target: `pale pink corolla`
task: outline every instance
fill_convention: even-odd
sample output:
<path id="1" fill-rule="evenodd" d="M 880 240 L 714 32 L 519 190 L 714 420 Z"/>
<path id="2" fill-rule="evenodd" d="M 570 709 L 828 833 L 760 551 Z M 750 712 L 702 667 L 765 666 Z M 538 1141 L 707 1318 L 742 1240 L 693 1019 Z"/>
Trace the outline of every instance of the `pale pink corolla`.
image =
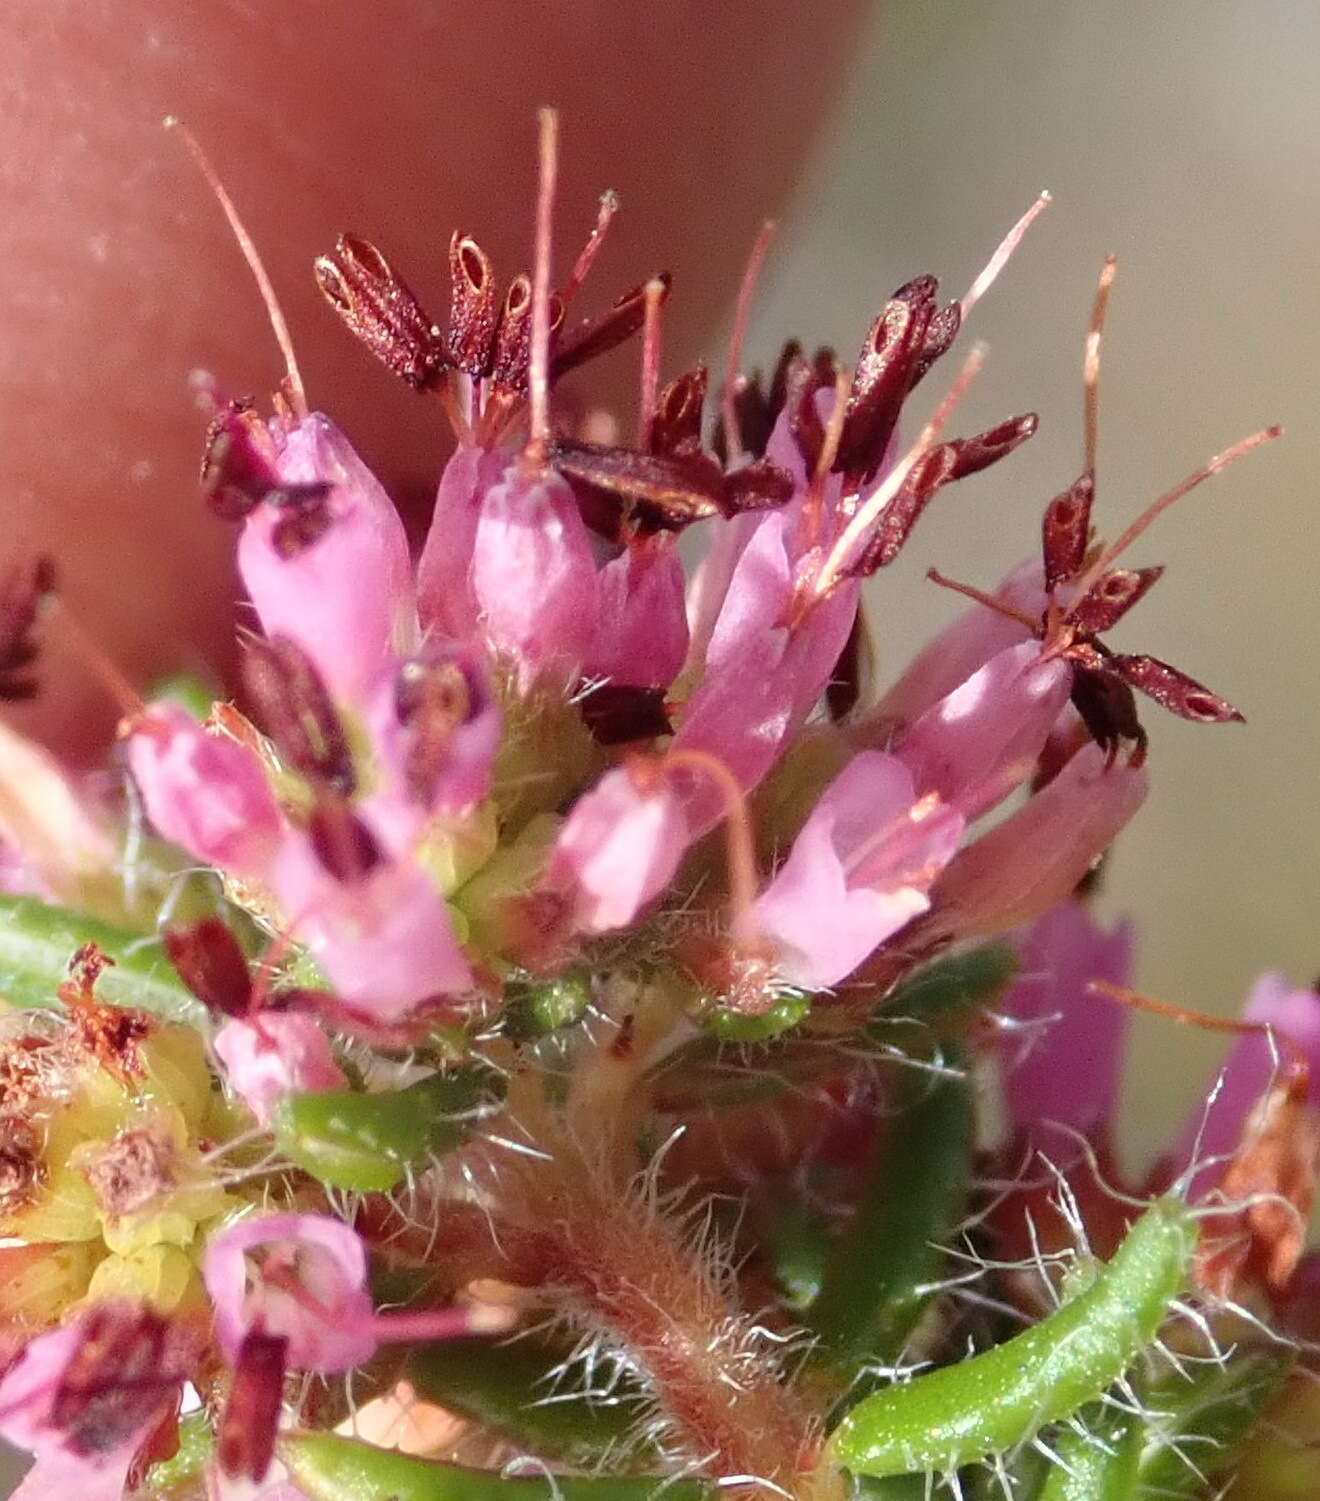
<path id="1" fill-rule="evenodd" d="M 347 1084 L 346 1077 L 334 1061 L 326 1035 L 312 1018 L 300 1012 L 265 1009 L 246 1017 L 229 1019 L 219 1028 L 213 1040 L 214 1049 L 224 1068 L 224 1075 L 231 1088 L 242 1099 L 262 1126 L 269 1124 L 278 1101 L 290 1092 L 305 1093 L 343 1089 Z"/>
<path id="2" fill-rule="evenodd" d="M 1030 775 L 1053 727 L 1068 702 L 1073 670 L 1060 658 L 1043 658 L 1038 642 L 1030 641 L 999 651 L 952 692 L 926 709 L 895 741 L 891 750 L 911 771 L 919 794 L 933 792 L 961 809 L 970 820 L 994 805 Z"/>
<path id="3" fill-rule="evenodd" d="M 527 473 L 517 462 L 484 495 L 472 545 L 471 580 L 481 628 L 492 651 L 514 664 L 523 691 L 544 675 L 566 680 L 578 673 L 596 629 L 598 597 L 594 552 L 574 496 L 566 481 L 554 473 Z"/>
<path id="4" fill-rule="evenodd" d="M 343 1002 L 384 1022 L 401 1020 L 424 1002 L 468 992 L 473 984 L 471 969 L 456 938 L 444 898 L 429 873 L 411 857 L 385 858 L 354 880 L 341 880 L 327 870 L 306 838 L 289 840 L 271 869 L 271 884 L 293 927 Z"/>
<path id="5" fill-rule="evenodd" d="M 813 990 L 825 989 L 844 979 L 892 935 L 929 907 L 928 889 L 956 849 L 965 822 L 960 813 L 935 799 L 915 797 L 911 774 L 899 760 L 880 752 L 860 752 L 824 791 L 775 878 L 751 908 L 750 927 L 776 949 L 779 976 L 789 984 Z"/>
<path id="6" fill-rule="evenodd" d="M 599 614 L 593 639 L 583 663 L 584 676 L 623 684 L 667 687 L 679 673 L 688 649 L 688 629 L 685 611 L 685 578 L 681 556 L 667 538 L 657 537 L 635 541 L 602 568 L 598 576 Z"/>
<path id="7" fill-rule="evenodd" d="M 238 546 L 238 567 L 266 635 L 289 637 L 308 653 L 337 699 L 353 702 L 378 670 L 386 653 L 411 651 L 417 638 L 411 567 L 403 524 L 387 495 L 338 430 L 324 417 L 314 413 L 288 429 L 273 425 L 279 480 L 290 485 L 323 482 L 330 486 L 315 538 L 292 547 L 280 545 L 287 513 L 279 506 L 263 500 L 245 518 Z"/>
<path id="8" fill-rule="evenodd" d="M 423 630 L 430 637 L 466 640 L 478 636 L 478 605 L 472 588 L 471 571 L 473 548 L 485 494 L 498 482 L 509 462 L 508 453 L 460 444 L 448 461 L 441 476 L 430 526 L 417 568 L 418 609 Z"/>
<path id="9" fill-rule="evenodd" d="M 285 834 L 284 822 L 259 757 L 245 745 L 202 726 L 180 707 L 164 702 L 150 706 L 128 738 L 128 762 L 149 818 L 158 833 L 198 859 L 244 877 L 261 877 Z"/>
<path id="10" fill-rule="evenodd" d="M 582 931 L 601 932 L 624 926 L 663 891 L 674 876 L 690 838 L 682 801 L 671 780 L 651 764 L 638 768 L 627 764 L 610 770 L 574 804 L 558 834 L 547 869 L 547 884 L 570 895 L 574 925 Z"/>

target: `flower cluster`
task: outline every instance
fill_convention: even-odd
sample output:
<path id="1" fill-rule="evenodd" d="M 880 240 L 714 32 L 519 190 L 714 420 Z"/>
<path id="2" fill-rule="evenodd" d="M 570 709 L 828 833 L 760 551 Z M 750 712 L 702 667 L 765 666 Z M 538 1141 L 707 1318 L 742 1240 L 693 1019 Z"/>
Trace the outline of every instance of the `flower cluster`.
<path id="1" fill-rule="evenodd" d="M 1136 1184 L 1118 1172 L 1111 1127 L 1127 1007 L 1130 932 L 1100 930 L 1087 906 L 1099 863 L 1146 796 L 1150 758 L 1136 693 L 1195 723 L 1240 719 L 1227 702 L 1166 662 L 1104 642 L 1162 571 L 1124 566 L 1126 550 L 1173 500 L 1275 431 L 1250 437 L 1162 496 L 1108 546 L 1093 529 L 1096 373 L 1110 261 L 1087 339 L 1085 467 L 1043 510 L 1040 553 L 989 592 L 932 575 L 971 603 L 882 693 L 869 684 L 862 586 L 896 558 L 939 490 L 1005 459 L 1036 430 L 1031 414 L 961 438 L 945 434 L 981 356 L 975 348 L 924 426 L 904 414 L 1046 200 L 1023 216 L 964 298 L 941 302 L 933 276 L 910 280 L 880 309 L 853 364 L 790 343 L 767 380 L 742 373 L 739 331 L 711 413 L 704 365 L 661 383 L 664 276 L 651 276 L 592 318 L 576 312 L 617 203 L 611 197 L 564 281 L 551 285 L 555 119 L 545 114 L 533 269 L 502 287 L 476 239 L 453 235 L 448 321 L 438 324 L 378 248 L 348 234 L 314 268 L 328 303 L 373 355 L 444 414 L 456 439 L 417 561 L 390 499 L 329 417 L 310 409 L 278 307 L 271 314 L 289 366 L 271 410 L 215 398 L 201 480 L 207 506 L 237 531 L 238 568 L 259 629 L 243 634 L 240 691 L 199 712 L 174 691 L 142 700 L 120 685 L 126 801 L 93 800 L 35 748 L 0 741 L 7 1013 L 0 1019 L 0 1433 L 38 1455 L 21 1495 L 350 1497 L 760 1495 L 840 1501 L 858 1486 L 961 1484 L 990 1466 L 1008 1496 L 1208 1494 L 1228 1461 L 1269 1472 L 1256 1416 L 1295 1397 L 1315 1273 L 1303 1247 L 1320 1142 L 1320 998 L 1268 976 L 1232 1029 L 1243 1034 L 1184 1138 Z M 601 413 L 575 423 L 560 388 L 580 365 L 640 335 L 642 380 L 635 442 Z M 48 569 L 17 570 L 0 599 L 0 696 L 24 695 Z M 975 1125 L 981 1059 L 1000 1065 L 1007 1124 L 998 1145 Z M 151 831 L 124 875 L 115 833 L 137 808 Z"/>

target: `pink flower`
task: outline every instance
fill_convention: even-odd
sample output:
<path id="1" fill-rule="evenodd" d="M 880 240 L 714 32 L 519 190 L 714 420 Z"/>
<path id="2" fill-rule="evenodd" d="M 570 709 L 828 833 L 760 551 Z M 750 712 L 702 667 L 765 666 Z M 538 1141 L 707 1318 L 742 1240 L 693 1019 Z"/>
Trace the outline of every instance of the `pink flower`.
<path id="1" fill-rule="evenodd" d="M 238 547 L 239 569 L 267 636 L 288 636 L 307 652 L 338 699 L 355 700 L 390 651 L 408 652 L 417 640 L 410 560 L 401 520 L 385 492 L 328 419 L 315 413 L 287 430 L 271 424 L 278 451 L 275 470 L 286 485 L 329 484 L 328 495 L 311 505 L 293 509 L 267 500 L 254 507 L 245 520 Z"/>
<path id="2" fill-rule="evenodd" d="M 774 880 L 751 908 L 751 926 L 778 948 L 780 977 L 790 984 L 817 991 L 836 984 L 859 966 L 876 948 L 929 906 L 928 889 L 957 847 L 963 826 L 962 815 L 935 799 L 916 799 L 910 772 L 897 758 L 868 750 L 857 755 L 823 793 Z"/>
<path id="3" fill-rule="evenodd" d="M 1144 769 L 1117 760 L 1111 764 L 1100 746 L 1090 742 L 1077 752 L 1046 786 L 1009 817 L 957 854 L 932 891 L 932 911 L 922 922 L 921 937 L 939 941 L 993 935 L 1030 921 L 1067 897 L 1142 804 L 1148 787 Z"/>
<path id="4" fill-rule="evenodd" d="M 134 728 L 128 742 L 129 764 L 156 832 L 201 860 L 244 877 L 261 877 L 286 830 L 261 762 L 253 751 L 222 734 L 206 729 L 174 704 L 154 704 Z"/>
<path id="5" fill-rule="evenodd" d="M 207 1247 L 202 1274 L 213 1304 L 216 1339 L 229 1362 L 236 1361 L 246 1336 L 259 1333 L 287 1340 L 286 1363 L 289 1368 L 330 1374 L 345 1371 L 370 1358 L 378 1344 L 373 1325 L 374 1311 L 367 1287 L 367 1256 L 358 1236 L 349 1226 L 329 1216 L 293 1213 L 247 1217 L 213 1236 Z"/>
<path id="6" fill-rule="evenodd" d="M 268 1125 L 278 1101 L 289 1092 L 307 1093 L 342 1089 L 348 1081 L 333 1059 L 326 1036 L 314 1020 L 302 1013 L 267 1009 L 247 1018 L 228 1019 L 218 1030 L 212 1043 L 231 1088 L 243 1099 L 261 1125 Z"/>
<path id="7" fill-rule="evenodd" d="M 1008 1034 L 1001 1050 L 1004 1096 L 1010 1123 L 1024 1136 L 1039 1143 L 1051 1123 L 1063 1124 L 1092 1139 L 1114 1118 L 1128 1021 L 1128 1010 L 1089 989 L 1096 979 L 1120 987 L 1129 981 L 1133 931 L 1126 921 L 1105 932 L 1084 904 L 1070 898 L 1040 917 L 1018 940 L 1022 968 L 999 1008 L 1028 1030 Z"/>
<path id="8" fill-rule="evenodd" d="M 475 637 L 478 632 L 478 605 L 472 589 L 471 568 L 474 544 L 485 495 L 496 484 L 509 463 L 508 453 L 460 443 L 443 470 L 432 518 L 417 570 L 418 605 L 422 627 L 429 635 L 461 640 Z"/>
<path id="9" fill-rule="evenodd" d="M 548 674 L 564 680 L 574 675 L 588 652 L 596 627 L 598 608 L 595 558 L 577 503 L 566 481 L 552 473 L 528 474 L 516 461 L 484 496 L 473 542 L 471 577 L 482 628 L 492 650 L 516 664 L 519 684 L 524 691 L 537 679 Z"/>
<path id="10" fill-rule="evenodd" d="M 123 1303 L 107 1303 L 88 1308 L 69 1323 L 33 1338 L 0 1381 L 0 1436 L 36 1455 L 36 1463 L 12 1497 L 14 1501 L 50 1501 L 51 1497 L 76 1496 L 81 1501 L 121 1501 L 130 1468 L 140 1449 L 180 1396 L 187 1369 L 187 1341 L 158 1314 Z"/>
<path id="11" fill-rule="evenodd" d="M 271 870 L 271 882 L 298 935 L 331 982 L 338 996 L 348 1005 L 385 1022 L 400 1020 L 426 1001 L 467 992 L 473 985 L 472 972 L 454 933 L 445 900 L 429 874 L 412 857 L 388 858 L 376 850 L 366 852 L 365 870 L 332 872 L 308 838 L 289 840 Z M 369 842 L 372 834 L 358 823 L 356 827 Z"/>
<path id="12" fill-rule="evenodd" d="M 593 641 L 583 663 L 584 675 L 623 684 L 667 687 L 681 670 L 689 646 L 684 594 L 685 579 L 681 556 L 668 540 L 660 536 L 633 540 L 622 554 L 605 565 L 598 575 L 600 612 Z"/>
<path id="13" fill-rule="evenodd" d="M 934 792 L 959 807 L 970 820 L 994 805 L 1030 775 L 1054 724 L 1068 702 L 1072 679 L 1071 667 L 1059 658 L 1043 659 L 1038 644 L 1030 641 L 1000 651 L 956 689 L 932 705 L 898 738 L 892 750 L 911 771 L 919 794 Z"/>
<path id="14" fill-rule="evenodd" d="M 625 926 L 671 882 L 690 839 L 680 796 L 660 766 L 626 764 L 609 771 L 575 803 L 557 837 L 547 871 L 547 884 L 571 892 L 576 926 L 582 931 L 601 932 Z"/>

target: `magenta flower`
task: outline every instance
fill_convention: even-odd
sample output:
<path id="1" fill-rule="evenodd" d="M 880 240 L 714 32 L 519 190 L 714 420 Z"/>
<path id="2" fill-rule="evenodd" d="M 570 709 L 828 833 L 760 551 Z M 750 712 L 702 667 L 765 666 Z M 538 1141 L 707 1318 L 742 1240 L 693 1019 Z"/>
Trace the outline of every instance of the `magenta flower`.
<path id="1" fill-rule="evenodd" d="M 285 1094 L 328 1091 L 347 1087 L 346 1077 L 333 1059 L 326 1034 L 310 1017 L 294 1011 L 266 1010 L 252 1016 L 229 1019 L 217 1030 L 212 1044 L 231 1088 L 247 1105 L 261 1126 L 269 1124 L 276 1105 Z"/>
<path id="2" fill-rule="evenodd" d="M 1020 972 L 999 1007 L 1025 1030 L 1007 1034 L 1000 1051 L 1005 1103 L 1010 1124 L 1018 1138 L 1070 1158 L 1076 1149 L 1051 1134 L 1051 1125 L 1062 1125 L 1093 1141 L 1101 1140 L 1115 1116 L 1128 1020 L 1127 1010 L 1097 995 L 1091 987 L 1096 980 L 1123 987 L 1129 981 L 1132 958 L 1132 928 L 1126 921 L 1106 932 L 1082 902 L 1067 899 L 1036 920 L 1019 940 Z"/>

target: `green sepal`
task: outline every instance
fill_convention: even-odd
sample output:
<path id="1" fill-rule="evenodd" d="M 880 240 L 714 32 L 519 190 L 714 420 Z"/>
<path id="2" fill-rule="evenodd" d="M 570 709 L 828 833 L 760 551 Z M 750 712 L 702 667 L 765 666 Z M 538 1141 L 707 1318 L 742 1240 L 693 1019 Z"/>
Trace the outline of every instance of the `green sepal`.
<path id="1" fill-rule="evenodd" d="M 505 1477 L 500 1474 L 392 1452 L 353 1439 L 325 1433 L 303 1433 L 284 1436 L 277 1450 L 295 1482 L 311 1501 L 457 1501 L 625 1501 L 705 1501 L 715 1495 L 714 1488 L 699 1481 L 666 1477 L 587 1477 L 527 1474 Z"/>
<path id="2" fill-rule="evenodd" d="M 287 1095 L 278 1105 L 271 1123 L 279 1148 L 289 1159 L 322 1182 L 339 1189 L 386 1192 L 401 1182 L 410 1168 L 431 1157 L 454 1149 L 467 1139 L 473 1120 L 495 1104 L 502 1093 L 502 1082 L 494 1072 L 480 1065 L 433 1075 L 399 1091 L 365 1094 L 349 1090 Z"/>
<path id="3" fill-rule="evenodd" d="M 1097 1405 L 1078 1414 L 1078 1427 L 1065 1427 L 1050 1437 L 1049 1447 L 1059 1460 L 1046 1469 L 1039 1489 L 1031 1493 L 1034 1501 L 1132 1501 L 1141 1493 L 1138 1474 L 1144 1433 L 1144 1421 L 1134 1413 Z"/>
<path id="4" fill-rule="evenodd" d="M 851 1371 L 861 1361 L 888 1360 L 897 1356 L 932 1295 L 923 1289 L 938 1279 L 946 1246 L 964 1211 L 975 1140 L 975 1105 L 960 1050 L 946 1050 L 947 1073 L 906 1068 L 897 1079 L 898 1110 L 890 1119 L 852 1221 L 825 1265 L 820 1291 L 807 1316 L 834 1363 Z"/>
<path id="5" fill-rule="evenodd" d="M 214 1451 L 214 1436 L 209 1415 L 203 1411 L 197 1411 L 181 1419 L 179 1426 L 179 1448 L 170 1459 L 151 1465 L 142 1482 L 145 1493 L 158 1501 L 173 1501 L 174 1496 L 184 1494 L 201 1476 Z"/>
<path id="6" fill-rule="evenodd" d="M 768 1010 L 758 1015 L 749 1015 L 727 1007 L 717 1007 L 704 1018 L 705 1029 L 719 1041 L 734 1043 L 751 1043 L 768 1041 L 797 1026 L 810 1012 L 813 997 L 807 992 L 790 992 L 782 997 Z"/>
<path id="7" fill-rule="evenodd" d="M 509 982 L 505 990 L 504 1027 L 506 1034 L 517 1041 L 530 1040 L 575 1024 L 582 1019 L 592 1001 L 591 977 L 581 971 L 569 971 L 545 980 Z"/>
<path id="8" fill-rule="evenodd" d="M 636 1453 L 640 1390 L 621 1382 L 607 1402 L 572 1394 L 572 1385 L 561 1395 L 546 1378 L 565 1361 L 567 1350 L 530 1335 L 514 1341 L 447 1341 L 421 1346 L 410 1355 L 408 1380 L 420 1396 L 460 1415 L 545 1460 L 561 1462 L 578 1469 L 615 1468 Z"/>
<path id="9" fill-rule="evenodd" d="M 957 1033 L 971 1015 L 997 998 L 1010 983 L 1018 968 L 1018 953 L 1010 946 L 991 942 L 935 962 L 902 983 L 886 997 L 865 1028 L 867 1040 L 888 1048 L 900 1047 L 906 1052 L 928 1053 L 940 1039 Z"/>
<path id="10" fill-rule="evenodd" d="M 115 962 L 98 976 L 96 996 L 106 1003 L 148 1011 L 167 1020 L 198 1025 L 205 1019 L 205 1010 L 183 984 L 157 939 L 28 897 L 1 896 L 0 901 L 0 998 L 15 1008 L 51 1008 L 57 1004 L 57 989 L 68 977 L 69 960 L 81 946 L 93 942 Z"/>

